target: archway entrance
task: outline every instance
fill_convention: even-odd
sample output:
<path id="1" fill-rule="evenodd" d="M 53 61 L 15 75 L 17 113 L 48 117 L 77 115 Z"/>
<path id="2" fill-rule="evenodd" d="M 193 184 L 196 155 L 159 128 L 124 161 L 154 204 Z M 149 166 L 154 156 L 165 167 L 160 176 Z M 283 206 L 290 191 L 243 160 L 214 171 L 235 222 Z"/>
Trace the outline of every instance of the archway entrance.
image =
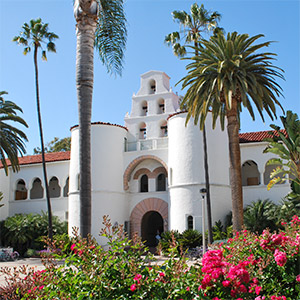
<path id="1" fill-rule="evenodd" d="M 162 233 L 164 229 L 164 225 L 163 218 L 159 212 L 155 211 L 147 211 L 149 212 L 145 213 L 142 219 L 141 225 L 141 229 L 142 241 L 146 241 L 146 245 L 149 247 L 156 246 L 157 242 L 156 237 L 158 230 L 160 234 Z"/>

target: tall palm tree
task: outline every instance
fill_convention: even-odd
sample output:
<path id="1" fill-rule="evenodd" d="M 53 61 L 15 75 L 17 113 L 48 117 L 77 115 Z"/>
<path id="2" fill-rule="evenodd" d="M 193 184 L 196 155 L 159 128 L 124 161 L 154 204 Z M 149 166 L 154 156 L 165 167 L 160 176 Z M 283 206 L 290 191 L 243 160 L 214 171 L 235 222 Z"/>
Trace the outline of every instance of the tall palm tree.
<path id="1" fill-rule="evenodd" d="M 21 108 L 13 102 L 11 101 L 4 100 L 3 95 L 8 93 L 4 91 L 0 91 L 0 159 L 5 171 L 6 175 L 8 175 L 8 165 L 6 160 L 6 156 L 10 161 L 13 173 L 14 172 L 19 170 L 18 154 L 22 155 L 26 153 L 24 141 L 28 141 L 25 133 L 16 127 L 11 124 L 11 122 L 28 127 L 27 123 L 21 117 L 16 114 L 19 112 L 23 112 Z"/>
<path id="2" fill-rule="evenodd" d="M 172 46 L 174 55 L 179 57 L 183 57 L 187 54 L 186 46 L 192 44 L 194 47 L 194 54 L 198 55 L 197 47 L 203 33 L 207 33 L 211 31 L 216 33 L 222 30 L 222 29 L 218 27 L 218 22 L 222 16 L 217 12 L 210 12 L 205 9 L 203 4 L 199 7 L 196 3 L 191 6 L 190 14 L 184 11 L 173 11 L 172 13 L 174 21 L 179 23 L 182 32 L 177 31 L 169 34 L 165 37 L 165 43 L 170 46 Z M 203 126 L 203 139 L 204 161 L 206 192 L 208 223 L 208 242 L 212 243 L 213 241 L 211 207 L 210 194 L 209 175 L 208 164 L 207 143 L 205 126 Z M 182 46 L 181 42 L 185 43 Z"/>
<path id="3" fill-rule="evenodd" d="M 272 64 L 275 54 L 271 53 L 258 53 L 257 50 L 270 45 L 271 41 L 258 44 L 253 43 L 263 35 L 250 36 L 246 34 L 233 33 L 228 33 L 227 39 L 222 32 L 206 40 L 202 40 L 198 48 L 199 55 L 189 58 L 192 62 L 187 67 L 188 74 L 181 80 L 183 88 L 188 88 L 183 101 L 188 107 L 188 119 L 193 116 L 196 124 L 199 122 L 202 129 L 208 112 L 212 111 L 213 128 L 219 116 L 222 130 L 226 119 L 229 145 L 230 179 L 232 200 L 233 222 L 233 228 L 237 231 L 242 229 L 243 221 L 243 203 L 241 177 L 241 164 L 239 138 L 240 114 L 243 106 L 248 110 L 253 120 L 255 119 L 253 104 L 255 105 L 260 116 L 264 121 L 263 110 L 265 110 L 272 120 L 276 115 L 276 104 L 283 110 L 277 98 L 282 95 L 280 86 L 275 82 L 275 78 L 283 79 L 282 70 Z"/>
<path id="4" fill-rule="evenodd" d="M 41 48 L 42 52 L 42 59 L 47 61 L 46 50 L 42 48 L 45 43 L 47 51 L 52 52 L 56 52 L 56 47 L 53 41 L 59 37 L 56 34 L 48 31 L 48 24 L 44 22 L 39 18 L 35 20 L 30 20 L 29 24 L 25 22 L 22 27 L 23 31 L 19 33 L 21 35 L 13 37 L 13 41 L 21 45 L 25 46 L 23 53 L 26 56 L 31 50 L 33 47 L 33 53 L 35 72 L 36 98 L 37 111 L 39 128 L 41 145 L 42 161 L 47 203 L 48 212 L 49 228 L 49 237 L 52 241 L 53 234 L 52 221 L 52 212 L 49 192 L 45 158 L 45 154 L 43 134 L 41 113 L 40 106 L 39 88 L 38 69 L 38 59 L 37 61 L 38 52 Z"/>
<path id="5" fill-rule="evenodd" d="M 94 47 L 98 50 L 99 56 L 103 64 L 106 66 L 109 73 L 121 74 L 127 33 L 126 28 L 126 20 L 123 8 L 123 0 L 75 0 L 74 5 L 74 14 L 76 21 L 77 49 L 76 60 L 76 82 L 79 113 L 79 121 L 80 183 L 80 233 L 85 238 L 91 231 L 91 117 L 93 86 L 93 61 Z"/>

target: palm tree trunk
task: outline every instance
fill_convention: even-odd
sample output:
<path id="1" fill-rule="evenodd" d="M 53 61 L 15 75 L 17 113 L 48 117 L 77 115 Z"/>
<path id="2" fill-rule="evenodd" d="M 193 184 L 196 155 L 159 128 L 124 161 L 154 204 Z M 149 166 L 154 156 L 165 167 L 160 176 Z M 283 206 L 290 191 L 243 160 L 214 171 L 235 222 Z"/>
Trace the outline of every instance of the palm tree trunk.
<path id="1" fill-rule="evenodd" d="M 35 44 L 34 49 L 34 62 L 35 70 L 36 92 L 36 100 L 37 108 L 38 120 L 40 135 L 41 146 L 42 162 L 44 179 L 45 185 L 46 195 L 48 214 L 48 235 L 51 241 L 52 241 L 53 237 L 52 214 L 51 203 L 50 199 L 48 183 L 46 165 L 45 156 L 44 141 L 43 136 L 42 121 L 40 108 L 39 91 L 38 70 L 37 56 L 38 50 L 38 48 Z"/>
<path id="2" fill-rule="evenodd" d="M 96 19 L 90 12 L 86 13 L 82 11 L 82 7 L 75 3 L 74 6 L 74 11 L 77 23 L 76 29 L 77 39 L 76 68 L 76 81 L 79 116 L 79 146 L 80 188 L 80 234 L 86 238 L 91 232 L 91 119 L 92 105 L 93 83 L 93 75 L 94 46 L 96 23 Z"/>
<path id="3" fill-rule="evenodd" d="M 242 230 L 243 222 L 243 200 L 241 174 L 241 161 L 239 139 L 239 122 L 237 116 L 237 101 L 233 99 L 232 102 L 232 108 L 228 112 L 226 116 L 227 118 L 227 128 L 229 143 L 229 147 L 230 179 L 232 202 L 232 212 L 233 230 L 238 231 Z"/>
<path id="4" fill-rule="evenodd" d="M 203 140 L 204 160 L 205 179 L 206 189 L 206 195 L 207 211 L 208 231 L 208 242 L 210 245 L 213 241 L 212 224 L 212 222 L 211 201 L 210 200 L 210 189 L 209 176 L 208 161 L 207 142 L 205 124 L 203 127 Z"/>

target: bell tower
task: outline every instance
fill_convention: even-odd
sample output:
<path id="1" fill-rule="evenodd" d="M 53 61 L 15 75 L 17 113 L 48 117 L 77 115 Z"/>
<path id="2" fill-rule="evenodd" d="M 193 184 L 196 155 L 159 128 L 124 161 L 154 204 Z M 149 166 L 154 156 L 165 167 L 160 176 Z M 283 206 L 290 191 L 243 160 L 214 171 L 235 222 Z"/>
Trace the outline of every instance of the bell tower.
<path id="1" fill-rule="evenodd" d="M 129 130 L 128 142 L 136 142 L 139 140 L 144 140 L 162 138 L 168 136 L 167 121 L 167 117 L 171 114 L 176 112 L 179 108 L 179 97 L 172 92 L 169 83 L 170 78 L 166 73 L 159 71 L 150 71 L 141 75 L 141 84 L 138 92 L 132 96 L 132 102 L 131 113 L 125 117 L 125 125 Z"/>

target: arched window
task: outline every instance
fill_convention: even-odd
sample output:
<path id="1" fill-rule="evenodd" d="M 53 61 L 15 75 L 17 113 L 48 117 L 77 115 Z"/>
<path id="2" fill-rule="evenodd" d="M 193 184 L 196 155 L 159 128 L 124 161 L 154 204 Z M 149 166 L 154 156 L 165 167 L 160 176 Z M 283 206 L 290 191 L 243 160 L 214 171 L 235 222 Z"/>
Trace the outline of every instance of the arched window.
<path id="1" fill-rule="evenodd" d="M 148 106 L 147 101 L 143 101 L 141 104 L 141 114 L 139 115 L 143 116 L 147 116 L 148 110 Z"/>
<path id="2" fill-rule="evenodd" d="M 187 229 L 194 229 L 194 227 L 193 216 L 189 215 L 187 218 Z"/>
<path id="3" fill-rule="evenodd" d="M 275 169 L 279 166 L 277 165 L 268 165 L 267 162 L 265 166 L 264 179 L 264 184 L 267 185 L 268 185 L 269 181 L 271 180 L 270 176 L 274 169 Z M 282 172 L 281 174 L 279 174 L 275 177 L 282 177 Z M 280 182 L 276 183 L 278 184 L 282 183 Z"/>
<path id="4" fill-rule="evenodd" d="M 165 121 L 161 123 L 160 128 L 160 136 L 163 137 L 167 137 L 168 135 L 168 131 L 167 122 Z"/>
<path id="5" fill-rule="evenodd" d="M 159 99 L 158 102 L 158 107 L 157 112 L 158 114 L 162 114 L 165 113 L 165 103 L 164 99 Z"/>
<path id="6" fill-rule="evenodd" d="M 156 179 L 156 191 L 166 191 L 166 179 L 165 174 L 162 174 L 162 173 L 158 175 Z"/>
<path id="7" fill-rule="evenodd" d="M 147 134 L 146 131 L 146 125 L 144 122 L 140 124 L 140 131 L 139 138 L 142 139 L 146 139 Z"/>
<path id="8" fill-rule="evenodd" d="M 149 82 L 149 94 L 155 94 L 156 90 L 156 84 L 155 80 L 151 79 Z"/>
<path id="9" fill-rule="evenodd" d="M 148 192 L 148 176 L 146 175 L 142 175 L 140 179 L 140 192 Z"/>
<path id="10" fill-rule="evenodd" d="M 50 198 L 56 198 L 60 197 L 61 189 L 60 185 L 59 187 L 59 182 L 57 178 L 58 177 L 52 177 L 49 182 L 49 190 Z"/>
<path id="11" fill-rule="evenodd" d="M 30 191 L 30 199 L 39 199 L 43 198 L 44 191 L 42 185 L 41 180 L 38 178 L 36 178 L 33 182 L 32 187 Z"/>
<path id="12" fill-rule="evenodd" d="M 63 191 L 63 197 L 68 197 L 69 187 L 69 177 L 68 177 L 65 184 Z"/>
<path id="13" fill-rule="evenodd" d="M 20 179 L 21 180 L 18 180 L 16 187 L 15 196 L 15 200 L 23 200 L 27 199 L 27 191 L 26 186 L 24 180 Z"/>
<path id="14" fill-rule="evenodd" d="M 252 161 L 253 160 L 249 160 L 242 164 L 242 185 L 245 186 L 259 185 L 260 183 L 260 175 L 256 162 Z"/>

